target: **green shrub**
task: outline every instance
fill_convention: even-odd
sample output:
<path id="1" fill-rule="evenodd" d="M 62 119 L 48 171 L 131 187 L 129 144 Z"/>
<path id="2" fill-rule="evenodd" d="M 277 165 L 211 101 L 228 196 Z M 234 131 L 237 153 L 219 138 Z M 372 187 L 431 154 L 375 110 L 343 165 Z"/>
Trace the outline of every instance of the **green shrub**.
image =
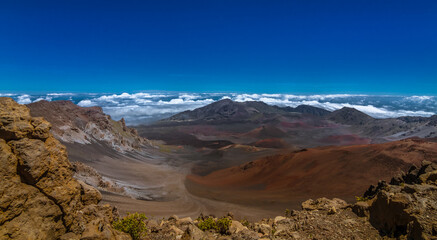
<path id="1" fill-rule="evenodd" d="M 203 231 L 207 230 L 214 229 L 216 228 L 216 224 L 213 218 L 211 217 L 209 217 L 203 220 L 199 219 L 198 227 Z"/>
<path id="2" fill-rule="evenodd" d="M 218 232 L 218 233 L 225 234 L 229 231 L 230 226 L 232 222 L 232 220 L 226 217 L 223 217 L 215 221 L 214 218 L 210 217 L 207 218 L 202 220 L 203 219 L 199 219 L 198 227 L 203 231 L 210 230 L 212 229 Z"/>
<path id="3" fill-rule="evenodd" d="M 137 240 L 145 236 L 147 233 L 146 223 L 143 221 L 147 219 L 147 217 L 143 214 L 138 213 L 134 213 L 132 214 L 131 215 L 129 212 L 127 216 L 123 218 L 113 222 L 113 227 L 117 230 L 127 233 L 131 236 L 133 240 Z"/>
<path id="4" fill-rule="evenodd" d="M 219 219 L 218 219 L 216 223 L 216 231 L 222 234 L 226 234 L 229 230 L 230 226 L 232 222 L 232 220 L 226 217 L 224 217 Z"/>

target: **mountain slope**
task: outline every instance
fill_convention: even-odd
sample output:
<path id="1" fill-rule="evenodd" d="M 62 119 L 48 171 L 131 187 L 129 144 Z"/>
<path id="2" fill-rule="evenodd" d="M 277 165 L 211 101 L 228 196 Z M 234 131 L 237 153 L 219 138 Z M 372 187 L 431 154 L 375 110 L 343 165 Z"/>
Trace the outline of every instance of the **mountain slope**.
<path id="1" fill-rule="evenodd" d="M 203 193 L 199 190 L 203 187 L 208 190 L 203 191 L 204 197 L 213 196 L 220 199 L 221 197 L 214 194 L 215 190 L 222 192 L 223 200 L 240 201 L 253 199 L 283 201 L 319 197 L 338 197 L 350 200 L 361 193 L 366 189 L 369 182 L 375 182 L 381 179 L 387 180 L 401 170 L 405 171 L 413 164 L 419 165 L 424 160 L 437 161 L 437 143 L 415 139 L 407 139 L 402 141 L 380 144 L 321 147 L 285 154 L 270 156 L 238 166 L 217 171 L 202 177 L 194 175 L 187 176 L 189 186 L 195 194 Z M 235 196 L 247 196 L 251 199 L 240 199 L 226 198 L 226 192 Z"/>

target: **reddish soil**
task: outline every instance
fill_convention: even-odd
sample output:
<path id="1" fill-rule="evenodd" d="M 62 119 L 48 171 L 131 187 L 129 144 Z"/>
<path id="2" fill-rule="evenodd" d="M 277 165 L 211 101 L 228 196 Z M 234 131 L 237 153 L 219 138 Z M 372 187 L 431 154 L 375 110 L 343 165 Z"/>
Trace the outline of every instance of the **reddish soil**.
<path id="1" fill-rule="evenodd" d="M 321 147 L 285 154 L 270 156 L 238 166 L 213 172 L 206 176 L 188 175 L 186 185 L 191 193 L 199 196 L 224 201 L 262 206 L 269 202 L 272 208 L 276 204 L 281 207 L 286 206 L 297 209 L 302 199 L 321 197 L 339 197 L 350 201 L 356 196 L 361 196 L 371 183 L 376 183 L 379 179 L 387 180 L 400 171 L 406 171 L 412 164 L 419 165 L 422 160 L 437 161 L 437 143 L 415 139 L 407 139 L 405 140 L 380 144 L 375 144 L 348 146 L 337 146 Z"/>

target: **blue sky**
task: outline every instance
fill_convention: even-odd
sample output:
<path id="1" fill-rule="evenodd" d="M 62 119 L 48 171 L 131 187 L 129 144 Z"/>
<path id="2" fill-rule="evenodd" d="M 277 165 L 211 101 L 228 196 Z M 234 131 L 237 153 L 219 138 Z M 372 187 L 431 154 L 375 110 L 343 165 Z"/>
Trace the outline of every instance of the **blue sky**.
<path id="1" fill-rule="evenodd" d="M 361 93 L 384 94 L 437 94 L 437 1 L 359 1 L 296 0 L 292 1 L 239 1 L 235 0 L 207 1 L 91 1 L 19 1 L 2 1 L 0 12 L 0 91 L 132 92 L 150 90 L 205 92 L 230 91 L 268 93 Z"/>

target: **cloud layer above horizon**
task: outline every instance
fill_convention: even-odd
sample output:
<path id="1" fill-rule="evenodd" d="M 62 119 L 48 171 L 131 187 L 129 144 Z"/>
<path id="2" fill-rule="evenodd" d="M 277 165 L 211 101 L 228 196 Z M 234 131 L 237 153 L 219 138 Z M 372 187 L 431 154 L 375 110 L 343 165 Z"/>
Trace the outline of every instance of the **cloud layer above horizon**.
<path id="1" fill-rule="evenodd" d="M 82 107 L 99 106 L 116 121 L 124 117 L 126 122 L 131 125 L 146 124 L 172 115 L 186 110 L 190 110 L 207 105 L 215 101 L 227 98 L 236 101 L 262 101 L 271 105 L 295 107 L 299 105 L 310 105 L 332 111 L 345 107 L 349 107 L 354 108 L 376 118 L 387 118 L 405 116 L 430 116 L 437 113 L 437 96 L 404 96 L 337 94 L 305 95 L 281 94 L 255 94 L 233 93 L 197 93 L 175 92 L 140 92 L 138 93 L 106 94 L 104 93 L 52 93 L 36 94 L 0 93 L 1 96 L 11 97 L 21 104 L 26 104 L 43 100 L 49 101 L 60 100 L 69 100 Z"/>

